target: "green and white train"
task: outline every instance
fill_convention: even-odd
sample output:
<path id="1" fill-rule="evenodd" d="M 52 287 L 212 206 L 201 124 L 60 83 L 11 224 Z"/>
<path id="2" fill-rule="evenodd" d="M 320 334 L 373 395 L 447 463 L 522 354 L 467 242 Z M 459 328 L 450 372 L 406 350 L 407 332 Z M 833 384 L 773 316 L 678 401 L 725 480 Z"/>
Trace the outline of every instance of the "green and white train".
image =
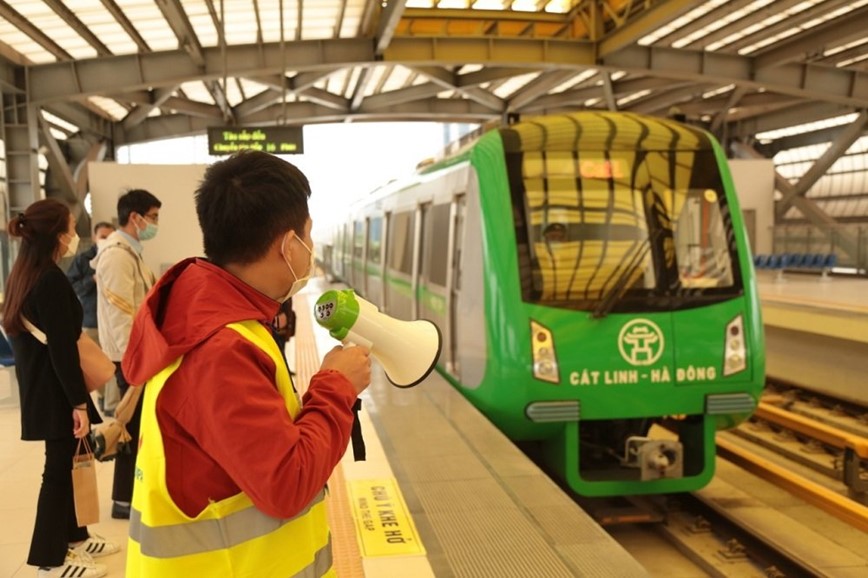
<path id="1" fill-rule="evenodd" d="M 706 131 L 668 120 L 627 113 L 580 112 L 527 118 L 482 134 L 445 158 L 420 169 L 409 179 L 390 182 L 356 204 L 324 253 L 327 268 L 382 311 L 400 319 L 428 318 L 440 327 L 444 342 L 437 370 L 513 441 L 538 443 L 548 465 L 581 495 L 596 496 L 690 491 L 709 483 L 715 467 L 715 431 L 736 425 L 754 411 L 764 384 L 763 326 L 748 241 L 724 151 Z"/>

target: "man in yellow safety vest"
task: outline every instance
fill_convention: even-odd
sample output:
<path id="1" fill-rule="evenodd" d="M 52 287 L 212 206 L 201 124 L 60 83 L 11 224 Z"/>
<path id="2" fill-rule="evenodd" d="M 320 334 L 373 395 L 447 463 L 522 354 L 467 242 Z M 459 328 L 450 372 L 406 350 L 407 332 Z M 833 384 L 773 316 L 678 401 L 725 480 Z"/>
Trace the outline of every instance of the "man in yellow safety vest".
<path id="1" fill-rule="evenodd" d="M 126 577 L 305 577 L 334 576 L 324 498 L 325 483 L 347 447 L 353 421 L 353 403 L 370 381 L 369 351 L 361 347 L 335 348 L 326 355 L 301 401 L 297 396 L 285 362 L 269 330 L 281 304 L 302 288 L 314 270 L 314 251 L 307 200 L 311 192 L 306 177 L 293 165 L 266 153 L 244 151 L 209 167 L 194 197 L 208 259 L 192 258 L 178 263 L 163 275 L 136 316 L 122 369 L 132 383 L 145 383 L 140 444 L 133 495 Z"/>

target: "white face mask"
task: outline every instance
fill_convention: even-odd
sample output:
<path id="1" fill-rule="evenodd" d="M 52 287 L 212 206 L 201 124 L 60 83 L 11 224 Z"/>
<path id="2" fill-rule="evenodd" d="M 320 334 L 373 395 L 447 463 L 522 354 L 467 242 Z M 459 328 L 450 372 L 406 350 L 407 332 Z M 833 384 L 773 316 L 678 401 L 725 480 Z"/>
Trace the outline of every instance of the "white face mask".
<path id="1" fill-rule="evenodd" d="M 104 239 L 97 239 L 95 244 L 96 244 L 98 252 L 102 250 L 109 244 L 109 240 L 106 238 L 102 238 Z"/>
<path id="2" fill-rule="evenodd" d="M 315 254 L 299 237 L 295 237 L 310 254 L 310 258 L 308 271 L 304 276 L 299 278 L 295 273 L 284 251 L 285 247 L 286 236 L 285 234 L 281 247 L 281 253 L 285 262 L 296 279 L 287 293 L 279 300 L 281 303 L 286 301 L 299 292 L 307 283 L 314 270 L 315 264 Z"/>
<path id="3" fill-rule="evenodd" d="M 79 244 L 80 239 L 76 232 L 71 237 L 63 257 L 71 257 L 75 255 Z"/>

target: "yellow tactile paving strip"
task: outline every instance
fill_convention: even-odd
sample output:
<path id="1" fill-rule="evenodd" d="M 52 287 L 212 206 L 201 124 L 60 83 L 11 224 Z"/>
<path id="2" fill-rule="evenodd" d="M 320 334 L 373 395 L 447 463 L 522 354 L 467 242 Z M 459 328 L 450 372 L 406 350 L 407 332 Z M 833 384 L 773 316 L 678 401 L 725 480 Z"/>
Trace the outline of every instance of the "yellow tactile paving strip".
<path id="1" fill-rule="evenodd" d="M 356 578 L 365 576 L 360 552 L 356 538 L 355 527 L 346 490 L 346 483 L 340 462 L 335 469 L 329 481 L 327 499 L 328 517 L 332 535 L 332 548 L 335 570 L 339 578 Z M 296 336 L 291 345 L 295 348 L 295 382 L 300 395 L 304 393 L 313 374 L 318 370 L 320 364 L 315 340 L 313 335 L 312 318 L 309 312 L 310 306 L 306 294 L 293 297 L 293 308 L 296 313 Z"/>

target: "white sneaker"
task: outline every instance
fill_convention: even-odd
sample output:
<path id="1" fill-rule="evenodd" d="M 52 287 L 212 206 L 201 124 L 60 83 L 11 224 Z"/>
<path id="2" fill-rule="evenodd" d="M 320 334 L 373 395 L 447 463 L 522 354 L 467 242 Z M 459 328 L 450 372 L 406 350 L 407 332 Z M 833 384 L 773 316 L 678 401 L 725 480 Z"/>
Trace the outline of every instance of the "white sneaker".
<path id="1" fill-rule="evenodd" d="M 37 578 L 53 578 L 57 577 L 64 578 L 100 578 L 107 575 L 107 566 L 102 564 L 85 565 L 74 561 L 68 556 L 65 562 L 62 566 L 44 569 L 40 568 L 37 573 Z"/>
<path id="2" fill-rule="evenodd" d="M 91 533 L 88 539 L 71 549 L 73 551 L 79 554 L 86 555 L 94 558 L 109 555 L 120 551 L 120 547 L 116 544 L 95 533 Z"/>

